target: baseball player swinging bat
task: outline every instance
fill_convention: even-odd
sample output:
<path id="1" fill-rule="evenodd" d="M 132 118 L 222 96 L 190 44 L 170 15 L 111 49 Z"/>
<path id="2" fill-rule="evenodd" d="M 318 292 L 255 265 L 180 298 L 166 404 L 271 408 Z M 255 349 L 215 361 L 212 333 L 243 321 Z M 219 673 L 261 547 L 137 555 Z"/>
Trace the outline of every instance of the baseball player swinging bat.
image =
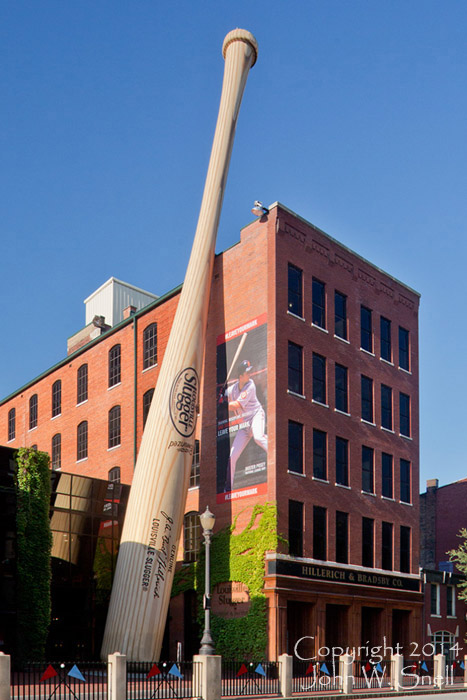
<path id="1" fill-rule="evenodd" d="M 224 383 L 221 389 L 219 396 L 222 397 L 224 396 L 224 393 L 231 375 L 233 371 L 236 366 L 237 361 L 245 343 L 248 334 L 246 331 L 242 336 L 229 369 Z"/>
<path id="2" fill-rule="evenodd" d="M 125 654 L 130 661 L 157 661 L 160 654 L 188 488 L 199 400 L 200 378 L 204 350 L 208 305 L 217 231 L 239 109 L 249 70 L 257 59 L 256 39 L 248 31 L 237 29 L 227 35 L 223 44 L 225 71 L 218 117 L 196 233 L 182 291 L 143 435 L 126 513 L 101 654 L 103 658 L 116 651 Z"/>

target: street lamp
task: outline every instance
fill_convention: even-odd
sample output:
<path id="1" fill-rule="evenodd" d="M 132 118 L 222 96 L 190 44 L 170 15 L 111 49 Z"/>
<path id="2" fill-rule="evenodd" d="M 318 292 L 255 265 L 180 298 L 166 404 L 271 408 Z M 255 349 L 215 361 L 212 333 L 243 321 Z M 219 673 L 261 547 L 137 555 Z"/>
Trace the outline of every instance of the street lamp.
<path id="1" fill-rule="evenodd" d="M 201 646 L 199 652 L 200 655 L 214 655 L 214 644 L 210 629 L 210 610 L 211 606 L 210 589 L 210 551 L 211 539 L 215 522 L 215 517 L 210 511 L 208 506 L 205 512 L 199 516 L 203 532 L 205 543 L 205 591 L 204 598 L 205 622 L 203 635 L 201 641 Z"/>

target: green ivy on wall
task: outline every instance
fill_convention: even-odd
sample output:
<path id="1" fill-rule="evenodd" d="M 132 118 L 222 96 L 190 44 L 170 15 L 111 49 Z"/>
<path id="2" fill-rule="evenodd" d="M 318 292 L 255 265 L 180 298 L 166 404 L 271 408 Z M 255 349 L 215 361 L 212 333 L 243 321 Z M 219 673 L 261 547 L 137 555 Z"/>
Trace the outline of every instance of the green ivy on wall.
<path id="1" fill-rule="evenodd" d="M 49 516 L 51 486 L 49 460 L 49 454 L 28 448 L 21 448 L 16 454 L 17 470 L 16 475 L 17 509 L 16 521 L 17 527 L 17 561 L 18 655 L 22 661 L 44 660 L 45 648 L 50 620 L 51 604 L 51 553 L 52 539 Z"/>
<path id="2" fill-rule="evenodd" d="M 267 610 L 266 597 L 263 591 L 264 581 L 265 553 L 269 550 L 276 550 L 279 538 L 277 532 L 277 510 L 275 504 L 268 503 L 254 506 L 248 523 L 242 532 L 234 534 L 238 517 L 234 521 L 231 526 L 215 534 L 212 539 L 211 552 L 211 587 L 229 581 L 241 582 L 248 587 L 251 601 L 249 612 L 243 617 L 234 619 L 227 619 L 211 614 L 211 629 L 217 654 L 221 654 L 226 659 L 236 660 L 240 659 L 251 660 L 264 658 L 267 645 Z M 172 597 L 190 589 L 195 589 L 198 594 L 199 621 L 202 629 L 204 624 L 204 612 L 202 606 L 202 601 L 204 590 L 204 550 L 199 561 L 177 572 L 172 591 Z"/>

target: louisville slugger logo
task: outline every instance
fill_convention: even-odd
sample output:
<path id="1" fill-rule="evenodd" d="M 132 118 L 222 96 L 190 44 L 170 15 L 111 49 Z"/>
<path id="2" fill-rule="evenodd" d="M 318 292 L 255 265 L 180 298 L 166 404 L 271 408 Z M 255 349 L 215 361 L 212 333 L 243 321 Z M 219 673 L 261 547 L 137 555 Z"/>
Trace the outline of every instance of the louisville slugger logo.
<path id="1" fill-rule="evenodd" d="M 184 437 L 190 437 L 193 433 L 196 427 L 199 386 L 199 380 L 197 372 L 194 368 L 189 367 L 180 371 L 173 383 L 170 395 L 169 406 L 170 416 L 173 424 L 177 432 Z"/>

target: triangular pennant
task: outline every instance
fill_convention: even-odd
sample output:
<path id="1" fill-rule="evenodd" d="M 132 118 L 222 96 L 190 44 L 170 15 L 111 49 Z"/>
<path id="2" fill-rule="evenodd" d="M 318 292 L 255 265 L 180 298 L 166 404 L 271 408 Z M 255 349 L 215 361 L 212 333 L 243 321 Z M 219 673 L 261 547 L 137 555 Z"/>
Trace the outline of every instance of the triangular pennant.
<path id="1" fill-rule="evenodd" d="M 453 665 L 453 669 L 455 669 L 457 665 L 456 661 L 454 661 L 452 667 Z"/>
<path id="2" fill-rule="evenodd" d="M 146 677 L 148 679 L 155 676 L 160 674 L 161 672 L 158 667 L 157 664 L 154 664 L 151 668 L 149 672 Z"/>
<path id="3" fill-rule="evenodd" d="M 237 674 L 236 673 L 236 677 L 238 677 L 248 672 L 248 670 L 245 664 L 243 662 Z"/>
<path id="4" fill-rule="evenodd" d="M 376 667 L 376 670 L 381 673 L 383 673 L 383 670 L 380 663 L 378 663 Z"/>
<path id="5" fill-rule="evenodd" d="M 312 673 L 313 673 L 314 667 L 315 666 L 311 663 L 310 663 L 305 673 L 306 676 Z"/>
<path id="6" fill-rule="evenodd" d="M 57 672 L 50 664 L 45 671 L 40 679 L 40 682 L 56 676 L 59 674 Z"/>
<path id="7" fill-rule="evenodd" d="M 465 668 L 464 662 L 460 662 L 460 668 L 464 670 Z"/>
<path id="8" fill-rule="evenodd" d="M 325 663 L 323 662 L 320 668 L 320 671 L 325 674 L 330 675 L 329 671 Z"/>
<path id="9" fill-rule="evenodd" d="M 368 661 L 363 669 L 367 672 L 371 670 L 371 668 L 372 668 L 370 663 Z"/>
<path id="10" fill-rule="evenodd" d="M 423 661 L 423 663 L 421 665 L 421 669 L 427 672 L 428 672 L 428 668 L 425 661 Z"/>
<path id="11" fill-rule="evenodd" d="M 179 669 L 176 664 L 173 664 L 171 668 L 168 673 L 181 679 L 182 677 L 182 675 Z"/>
<path id="12" fill-rule="evenodd" d="M 86 682 L 86 681 L 80 670 L 78 668 L 76 664 L 75 664 L 68 673 L 68 676 Z"/>
<path id="13" fill-rule="evenodd" d="M 258 665 L 255 670 L 255 672 L 266 677 L 266 673 L 263 668 L 261 664 L 258 664 Z"/>

